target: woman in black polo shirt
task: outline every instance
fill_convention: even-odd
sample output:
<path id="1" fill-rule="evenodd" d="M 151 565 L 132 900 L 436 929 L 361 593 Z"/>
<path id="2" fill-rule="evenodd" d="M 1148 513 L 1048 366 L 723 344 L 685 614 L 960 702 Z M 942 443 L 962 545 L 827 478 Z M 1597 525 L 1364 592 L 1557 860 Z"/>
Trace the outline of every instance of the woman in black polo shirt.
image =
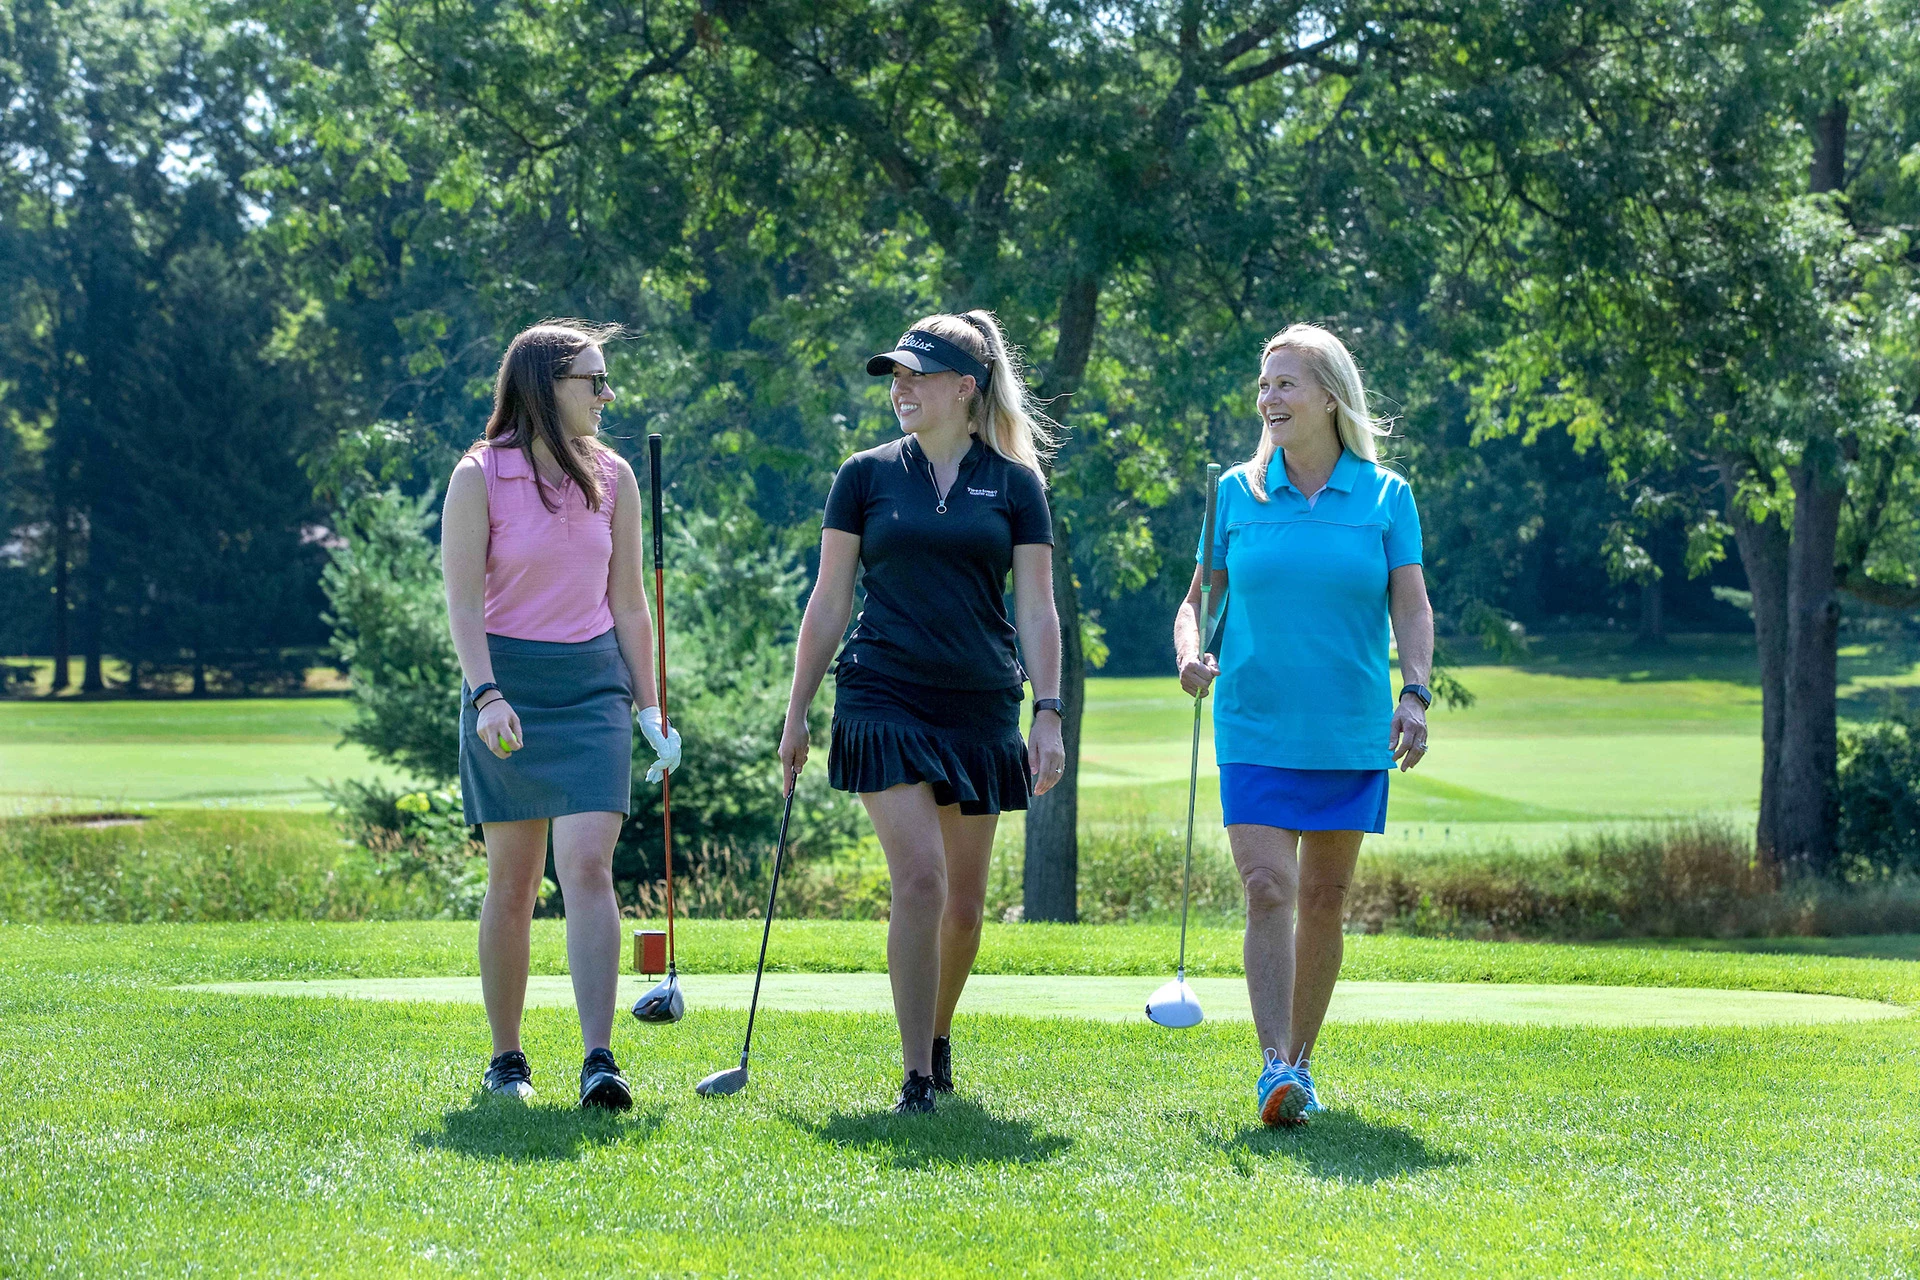
<path id="1" fill-rule="evenodd" d="M 840 468 L 827 501 L 818 578 L 803 623 L 780 755 L 789 777 L 806 763 L 809 746 L 806 713 L 850 618 L 856 573 L 865 570 L 866 605 L 835 666 L 836 697 L 829 765 L 831 786 L 861 795 L 885 853 L 892 883 L 888 962 L 906 1073 L 895 1111 L 931 1111 L 934 1092 L 952 1090 L 950 1024 L 980 942 L 984 898 L 997 815 L 1052 787 L 1064 770 L 1059 698 L 1060 643 L 1051 580 L 1051 526 L 1039 458 L 1053 444 L 1049 422 L 1034 406 L 994 315 L 974 312 L 926 317 L 902 337 L 896 349 L 868 360 L 869 374 L 892 377 L 891 398 L 903 438 L 852 456 Z M 1037 700 L 1029 744 L 1018 728 L 1023 682 L 1031 678 Z M 1003 592 L 1011 570 L 1018 628 L 1007 617 Z"/>

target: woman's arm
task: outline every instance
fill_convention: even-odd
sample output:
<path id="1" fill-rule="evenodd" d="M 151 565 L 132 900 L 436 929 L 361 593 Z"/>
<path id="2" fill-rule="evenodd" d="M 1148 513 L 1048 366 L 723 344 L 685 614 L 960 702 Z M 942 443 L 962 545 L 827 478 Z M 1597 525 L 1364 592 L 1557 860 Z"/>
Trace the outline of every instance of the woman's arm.
<path id="1" fill-rule="evenodd" d="M 1217 655 L 1200 653 L 1203 641 L 1200 634 L 1199 611 L 1201 588 L 1201 569 L 1196 566 L 1188 593 L 1176 613 L 1173 634 L 1176 662 L 1183 690 L 1191 696 L 1206 696 L 1212 682 L 1218 675 Z M 1213 608 L 1226 592 L 1228 577 L 1226 569 L 1213 569 L 1211 577 L 1209 608 Z"/>
<path id="2" fill-rule="evenodd" d="M 1389 606 L 1404 684 L 1429 685 L 1434 647 L 1434 620 L 1420 564 L 1408 564 L 1392 570 L 1389 575 Z M 1398 698 L 1390 729 L 1390 749 L 1403 772 L 1417 765 L 1426 753 L 1428 738 L 1426 707 L 1410 692 Z"/>
<path id="3" fill-rule="evenodd" d="M 469 456 L 456 465 L 443 507 L 441 547 L 451 638 L 467 687 L 476 688 L 494 681 L 485 629 L 485 572 L 489 538 L 489 515 L 484 472 L 478 460 Z M 503 694 L 484 694 L 475 732 L 485 746 L 502 760 L 522 744 L 521 725 Z"/>
<path id="4" fill-rule="evenodd" d="M 862 540 L 856 535 L 832 528 L 823 529 L 819 570 L 803 619 L 796 648 L 795 671 L 779 751 L 785 779 L 790 780 L 804 765 L 810 752 L 807 713 L 851 617 L 854 586 Z"/>
<path id="5" fill-rule="evenodd" d="M 1055 604 L 1051 568 L 1053 549 L 1049 544 L 1023 544 L 1014 546 L 1013 567 L 1016 626 L 1036 699 L 1060 697 L 1061 643 L 1060 622 Z M 1048 711 L 1035 712 L 1029 736 L 1029 765 L 1035 795 L 1046 793 L 1063 777 L 1065 756 L 1061 715 Z"/>

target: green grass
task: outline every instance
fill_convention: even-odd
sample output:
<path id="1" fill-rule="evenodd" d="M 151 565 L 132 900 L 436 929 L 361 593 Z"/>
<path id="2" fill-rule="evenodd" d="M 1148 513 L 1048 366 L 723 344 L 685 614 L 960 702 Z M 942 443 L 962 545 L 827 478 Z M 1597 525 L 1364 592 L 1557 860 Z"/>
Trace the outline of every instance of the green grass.
<path id="1" fill-rule="evenodd" d="M 349 778 L 395 778 L 396 771 L 372 761 L 361 747 L 340 743 L 340 726 L 352 717 L 350 703 L 338 698 L 85 701 L 0 701 L 0 808 L 222 806 L 318 809 L 325 806 L 318 783 Z"/>
<path id="2" fill-rule="evenodd" d="M 540 1103 L 523 1111 L 475 1098 L 486 1033 L 473 1006 L 219 996 L 166 989 L 175 981 L 472 971 L 472 925 L 0 928 L 0 1069 L 14 1087 L 0 1122 L 0 1274 L 236 1274 L 820 1275 L 1139 1274 L 1893 1276 L 1920 1270 L 1914 1187 L 1920 1176 L 1920 1062 L 1912 1019 L 1803 1028 L 1553 1029 L 1443 1023 L 1333 1023 L 1315 1058 L 1331 1110 L 1303 1133 L 1269 1133 L 1252 1122 L 1253 1040 L 1243 1023 L 1171 1033 L 1144 1024 L 963 1016 L 955 1027 L 960 1093 L 931 1118 L 887 1117 L 898 1046 L 883 1015 L 767 1013 L 756 1030 L 753 1084 L 734 1100 L 698 1100 L 691 1081 L 738 1059 L 739 1013 L 698 1009 L 674 1027 L 619 1026 L 615 1042 L 636 1088 L 636 1110 L 621 1118 L 582 1115 L 566 1105 L 579 1044 L 569 1009 L 534 1009 L 526 1025 Z M 1354 939 L 1352 974 L 1409 980 L 1671 981 L 1861 995 L 1920 1008 L 1920 966 L 1896 961 Z M 1023 927 L 989 935 L 986 966 L 1163 975 L 1170 930 Z M 877 926 L 794 926 L 775 933 L 781 961 L 871 967 L 882 944 Z M 689 925 L 685 952 L 716 969 L 750 966 L 756 928 Z M 1238 963 L 1229 934 L 1205 931 L 1194 954 L 1221 973 Z M 560 967 L 559 931 L 540 928 L 535 968 Z"/>
<path id="3" fill-rule="evenodd" d="M 1459 672 L 1479 699 L 1473 709 L 1433 711 L 1433 751 L 1417 771 L 1393 778 L 1386 845 L 1410 848 L 1558 845 L 1567 835 L 1600 826 L 1712 814 L 1746 825 L 1757 804 L 1760 706 L 1750 637 L 1684 635 L 1654 653 L 1633 649 L 1628 636 L 1599 635 L 1540 638 L 1522 666 L 1468 663 Z M 338 747 L 338 727 L 351 713 L 343 699 L 107 701 L 0 701 L 0 807 L 210 805 L 317 809 L 323 807 L 318 780 L 394 776 L 356 747 Z M 1095 679 L 1089 681 L 1081 773 L 1083 822 L 1184 822 L 1192 707 L 1171 679 Z M 1853 645 L 1841 651 L 1842 707 L 1849 717 L 1871 716 L 1879 699 L 1920 689 L 1920 664 L 1901 644 Z M 1219 809 L 1209 721 L 1203 739 L 1198 820 L 1217 837 Z"/>

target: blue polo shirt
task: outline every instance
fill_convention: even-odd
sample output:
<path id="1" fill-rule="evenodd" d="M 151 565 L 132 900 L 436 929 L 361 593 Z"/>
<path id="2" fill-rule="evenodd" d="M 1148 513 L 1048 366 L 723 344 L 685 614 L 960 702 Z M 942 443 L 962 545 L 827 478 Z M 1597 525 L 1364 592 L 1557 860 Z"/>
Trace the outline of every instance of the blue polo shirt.
<path id="1" fill-rule="evenodd" d="M 1228 596 L 1213 714 L 1217 762 L 1319 770 L 1374 770 L 1393 767 L 1388 735 L 1394 699 L 1389 660 L 1391 637 L 1387 585 L 1390 570 L 1423 560 L 1419 517 L 1406 480 L 1345 450 L 1313 507 L 1288 478 L 1282 454 L 1277 451 L 1267 472 L 1269 502 L 1258 503 L 1248 486 L 1246 463 L 1227 471 L 1219 481 L 1212 565 L 1228 572 Z"/>

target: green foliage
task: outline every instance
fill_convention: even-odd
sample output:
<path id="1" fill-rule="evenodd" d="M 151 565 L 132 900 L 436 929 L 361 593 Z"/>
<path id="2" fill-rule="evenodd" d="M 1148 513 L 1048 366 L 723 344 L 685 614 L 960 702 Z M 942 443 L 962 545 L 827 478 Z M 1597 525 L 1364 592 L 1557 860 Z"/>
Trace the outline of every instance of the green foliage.
<path id="1" fill-rule="evenodd" d="M 671 779 L 676 871 L 723 851 L 733 864 L 755 871 L 771 851 L 784 801 L 777 752 L 791 678 L 803 577 L 795 555 L 779 548 L 761 523 L 746 515 L 721 518 L 697 512 L 688 514 L 667 543 L 668 716 L 683 736 L 683 767 Z M 855 800 L 825 784 L 829 689 L 809 715 L 816 748 L 795 800 L 790 836 L 793 856 L 827 855 L 851 844 L 866 822 Z M 615 878 L 631 896 L 664 874 L 659 786 L 644 780 L 653 752 L 636 732 L 632 812 L 622 831 L 614 866 Z"/>
<path id="2" fill-rule="evenodd" d="M 685 763 L 673 786 L 676 863 L 681 868 L 723 848 L 752 864 L 772 845 L 782 804 L 776 750 L 790 677 L 802 579 L 795 555 L 771 544 L 767 530 L 747 514 L 723 518 L 693 512 L 670 540 L 668 583 L 668 712 L 683 738 Z M 332 605 L 336 652 L 353 675 L 356 718 L 344 733 L 379 758 L 441 785 L 458 777 L 458 669 L 448 632 L 438 553 L 424 531 L 435 517 L 429 497 L 414 501 L 389 488 L 356 498 L 337 521 L 344 539 L 322 580 Z M 643 778 L 653 754 L 636 731 L 632 814 L 623 828 L 614 869 L 626 895 L 663 876 L 659 788 Z M 794 812 L 792 838 L 796 854 L 829 853 L 851 842 L 861 819 L 852 800 L 827 788 L 823 768 L 805 774 Z M 818 708 L 812 720 L 824 754 L 826 711 Z M 383 813 L 375 825 L 392 830 L 399 818 Z"/>
<path id="3" fill-rule="evenodd" d="M 334 652 L 353 677 L 355 720 L 344 729 L 345 738 L 366 746 L 376 759 L 393 763 L 424 779 L 443 784 L 457 778 L 460 677 L 449 630 L 437 548 L 424 532 L 437 518 L 431 493 L 414 500 L 390 488 L 356 496 L 335 520 L 341 542 L 333 548 L 321 582 L 329 602 Z"/>
<path id="4" fill-rule="evenodd" d="M 1840 733 L 1838 779 L 1839 841 L 1845 870 L 1853 879 L 1877 879 L 1883 876 L 1920 873 L 1920 711 L 1891 706 L 1885 718 L 1865 725 L 1845 727 Z"/>
<path id="5" fill-rule="evenodd" d="M 463 818 L 458 795 L 446 790 L 402 791 L 375 783 L 350 781 L 328 792 L 336 811 L 350 835 L 373 856 L 376 874 L 400 885 L 435 918 L 473 919 L 479 916 L 489 879 L 485 848 Z M 538 900 L 543 904 L 555 888 L 553 881 L 543 878 Z"/>
<path id="6" fill-rule="evenodd" d="M 266 920 L 353 920 L 427 914 L 406 888 L 383 878 L 369 854 L 346 843 L 325 819 L 310 816 L 221 811 L 177 811 L 132 824 L 90 829 L 49 816 L 0 821 L 0 920 L 13 922 L 124 923 Z"/>

